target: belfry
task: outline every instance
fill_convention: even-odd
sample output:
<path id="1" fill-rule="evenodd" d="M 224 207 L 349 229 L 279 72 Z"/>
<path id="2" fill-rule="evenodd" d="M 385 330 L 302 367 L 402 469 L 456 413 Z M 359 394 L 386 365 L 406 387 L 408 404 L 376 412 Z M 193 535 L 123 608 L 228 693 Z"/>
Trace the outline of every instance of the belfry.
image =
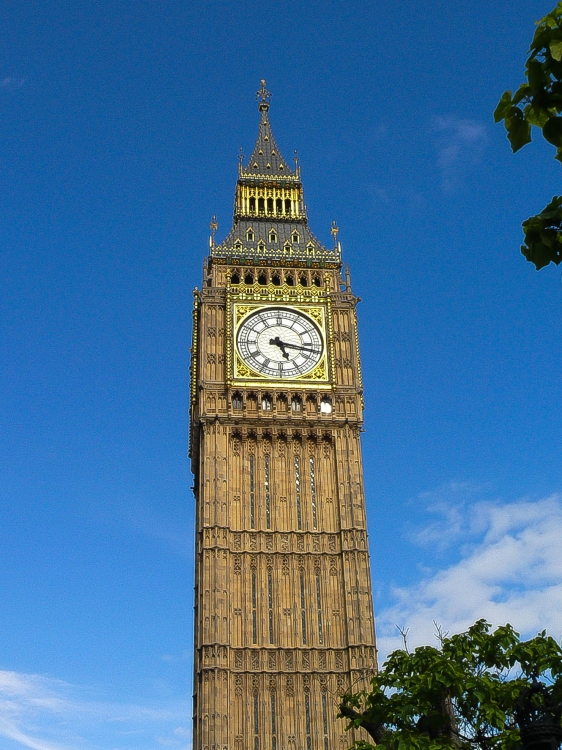
<path id="1" fill-rule="evenodd" d="M 270 95 L 263 80 L 258 96 L 260 119 L 257 143 L 247 163 L 240 157 L 232 230 L 221 243 L 214 242 L 217 225 L 213 217 L 209 257 L 205 260 L 202 288 L 194 292 L 190 393 L 190 446 L 196 506 L 194 750 L 346 750 L 356 738 L 337 717 L 337 698 L 349 689 L 360 690 L 377 666 L 360 439 L 363 418 L 363 399 L 355 298 L 347 269 L 343 276 L 337 226 L 332 223 L 333 248 L 323 246 L 309 229 L 298 160 L 292 166 L 282 157 L 269 124 Z"/>

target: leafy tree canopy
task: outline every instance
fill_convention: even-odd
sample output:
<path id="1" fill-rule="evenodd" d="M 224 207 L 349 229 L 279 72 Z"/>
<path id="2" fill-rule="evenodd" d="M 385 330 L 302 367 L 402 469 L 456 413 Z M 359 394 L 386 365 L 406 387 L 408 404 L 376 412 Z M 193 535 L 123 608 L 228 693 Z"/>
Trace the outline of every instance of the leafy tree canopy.
<path id="1" fill-rule="evenodd" d="M 349 719 L 348 729 L 362 727 L 372 736 L 373 744 L 363 741 L 356 742 L 355 750 L 368 750 L 376 744 L 379 750 L 516 750 L 521 748 L 521 737 L 516 718 L 522 695 L 526 691 L 538 712 L 552 700 L 560 702 L 562 698 L 562 647 L 544 631 L 531 640 L 521 641 L 518 633 L 508 624 L 491 632 L 491 626 L 484 620 L 479 620 L 464 633 L 440 637 L 440 648 L 426 646 L 417 648 L 411 653 L 406 650 L 397 650 L 390 655 L 381 670 L 373 677 L 371 690 L 344 696 L 340 706 L 340 716 Z M 553 719 L 562 737 L 559 712 Z"/>
<path id="2" fill-rule="evenodd" d="M 526 80 L 513 95 L 511 91 L 505 91 L 494 113 L 495 122 L 504 122 L 513 153 L 531 141 L 531 131 L 533 126 L 540 128 L 545 139 L 556 147 L 556 159 L 562 163 L 562 4 L 560 1 L 553 10 L 539 21 L 530 47 L 525 69 Z M 558 265 L 562 260 L 562 197 L 554 197 L 550 204 L 539 214 L 526 220 L 523 224 L 525 243 L 521 248 L 522 253 L 538 270 L 552 262 Z"/>

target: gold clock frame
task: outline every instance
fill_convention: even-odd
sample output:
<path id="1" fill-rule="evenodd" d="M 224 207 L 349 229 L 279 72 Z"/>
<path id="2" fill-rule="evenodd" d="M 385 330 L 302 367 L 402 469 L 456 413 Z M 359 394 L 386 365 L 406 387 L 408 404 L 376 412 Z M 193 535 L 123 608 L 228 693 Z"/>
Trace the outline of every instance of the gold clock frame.
<path id="1" fill-rule="evenodd" d="M 233 303 L 233 339 L 234 343 L 233 350 L 234 359 L 233 366 L 233 379 L 237 381 L 242 380 L 249 384 L 254 382 L 262 384 L 264 381 L 297 383 L 302 381 L 308 383 L 329 383 L 328 353 L 328 341 L 326 331 L 326 308 L 322 305 L 296 305 L 263 303 L 259 304 Z M 263 375 L 249 367 L 243 360 L 237 349 L 236 343 L 239 329 L 247 318 L 258 310 L 285 309 L 292 312 L 297 311 L 311 319 L 314 324 L 319 330 L 322 339 L 323 347 L 322 355 L 317 365 L 304 374 L 294 376 L 276 377 L 269 375 Z"/>

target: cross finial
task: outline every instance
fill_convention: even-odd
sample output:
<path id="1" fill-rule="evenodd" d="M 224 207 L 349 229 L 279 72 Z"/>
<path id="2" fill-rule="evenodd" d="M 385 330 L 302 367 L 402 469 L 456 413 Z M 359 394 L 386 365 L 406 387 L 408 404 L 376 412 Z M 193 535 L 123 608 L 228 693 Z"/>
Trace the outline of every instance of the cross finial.
<path id="1" fill-rule="evenodd" d="M 269 108 L 271 98 L 271 94 L 266 88 L 266 83 L 265 79 L 261 79 L 261 87 L 256 93 L 256 99 L 259 100 L 259 111 L 267 111 Z"/>

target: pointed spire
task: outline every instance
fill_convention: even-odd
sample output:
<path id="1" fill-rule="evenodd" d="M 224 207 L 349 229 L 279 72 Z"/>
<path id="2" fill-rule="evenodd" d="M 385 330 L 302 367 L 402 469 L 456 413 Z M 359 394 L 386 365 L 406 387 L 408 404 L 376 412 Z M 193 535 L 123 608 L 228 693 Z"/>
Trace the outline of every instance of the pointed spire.
<path id="1" fill-rule="evenodd" d="M 261 113 L 261 118 L 258 136 L 253 152 L 246 166 L 241 169 L 240 174 L 244 176 L 253 176 L 258 175 L 275 177 L 281 179 L 285 176 L 295 177 L 295 173 L 288 165 L 282 156 L 274 139 L 268 117 L 268 113 L 270 106 L 271 94 L 266 88 L 266 81 L 261 79 L 261 88 L 255 93 L 258 101 L 258 108 Z"/>

